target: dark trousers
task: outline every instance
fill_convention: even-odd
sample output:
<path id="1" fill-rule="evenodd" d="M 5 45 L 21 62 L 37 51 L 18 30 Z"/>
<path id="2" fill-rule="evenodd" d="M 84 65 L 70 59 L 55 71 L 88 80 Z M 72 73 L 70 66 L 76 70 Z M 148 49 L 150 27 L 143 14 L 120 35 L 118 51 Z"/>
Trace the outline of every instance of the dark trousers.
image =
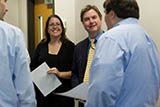
<path id="1" fill-rule="evenodd" d="M 79 107 L 84 107 L 84 103 L 79 102 Z"/>

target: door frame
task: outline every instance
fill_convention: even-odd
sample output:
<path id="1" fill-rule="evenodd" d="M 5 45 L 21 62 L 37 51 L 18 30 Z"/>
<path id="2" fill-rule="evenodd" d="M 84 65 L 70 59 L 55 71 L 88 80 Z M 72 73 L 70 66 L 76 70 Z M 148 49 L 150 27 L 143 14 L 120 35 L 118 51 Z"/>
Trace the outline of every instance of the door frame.
<path id="1" fill-rule="evenodd" d="M 35 26 L 34 23 L 35 23 L 34 20 L 34 3 L 35 5 L 34 0 L 27 0 L 27 12 L 28 16 L 27 14 L 28 29 L 28 50 L 31 58 L 32 58 L 34 53 L 35 47 L 35 38 L 34 35 L 35 37 L 35 33 L 34 26 Z M 53 4 L 51 5 L 53 5 L 52 7 L 53 11 L 52 9 L 54 15 L 55 13 L 55 0 L 53 0 Z"/>
<path id="2" fill-rule="evenodd" d="M 28 29 L 28 49 L 31 59 L 33 56 L 33 55 L 35 48 L 35 40 L 34 36 L 35 32 L 34 27 L 34 0 L 27 0 L 27 12 L 28 16 L 27 14 Z"/>

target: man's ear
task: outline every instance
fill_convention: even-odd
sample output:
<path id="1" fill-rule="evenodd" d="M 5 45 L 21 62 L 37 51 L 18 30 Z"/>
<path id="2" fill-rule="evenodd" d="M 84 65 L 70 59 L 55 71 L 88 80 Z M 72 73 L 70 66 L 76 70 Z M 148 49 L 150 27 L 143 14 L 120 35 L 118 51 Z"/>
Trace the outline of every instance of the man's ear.
<path id="1" fill-rule="evenodd" d="M 116 16 L 115 12 L 112 10 L 107 14 L 109 14 L 111 19 L 114 19 Z"/>

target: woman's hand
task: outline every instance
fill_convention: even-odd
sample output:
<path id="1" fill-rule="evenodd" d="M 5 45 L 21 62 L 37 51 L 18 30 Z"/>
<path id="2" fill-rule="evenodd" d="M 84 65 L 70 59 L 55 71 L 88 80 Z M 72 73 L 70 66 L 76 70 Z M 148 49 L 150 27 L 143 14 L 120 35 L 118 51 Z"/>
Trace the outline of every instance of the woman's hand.
<path id="1" fill-rule="evenodd" d="M 55 67 L 51 68 L 50 71 L 49 69 L 47 73 L 50 74 L 54 74 L 58 77 L 65 79 L 70 79 L 71 75 L 72 72 L 70 71 L 66 71 L 64 72 L 60 71 Z"/>
<path id="2" fill-rule="evenodd" d="M 47 73 L 50 74 L 54 74 L 59 77 L 61 77 L 61 72 L 59 72 L 59 70 L 55 67 L 51 68 L 50 71 L 49 69 Z"/>

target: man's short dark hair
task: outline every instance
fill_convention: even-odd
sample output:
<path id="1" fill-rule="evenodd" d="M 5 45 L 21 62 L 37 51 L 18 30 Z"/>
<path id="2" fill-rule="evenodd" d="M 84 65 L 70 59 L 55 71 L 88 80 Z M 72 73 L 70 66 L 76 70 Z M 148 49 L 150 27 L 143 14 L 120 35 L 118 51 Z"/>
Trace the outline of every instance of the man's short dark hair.
<path id="1" fill-rule="evenodd" d="M 106 11 L 106 13 L 108 13 L 112 10 L 116 13 L 117 17 L 124 19 L 127 18 L 131 17 L 139 19 L 139 8 L 137 3 L 136 0 L 105 0 L 104 4 L 103 5 L 103 6 Z"/>

